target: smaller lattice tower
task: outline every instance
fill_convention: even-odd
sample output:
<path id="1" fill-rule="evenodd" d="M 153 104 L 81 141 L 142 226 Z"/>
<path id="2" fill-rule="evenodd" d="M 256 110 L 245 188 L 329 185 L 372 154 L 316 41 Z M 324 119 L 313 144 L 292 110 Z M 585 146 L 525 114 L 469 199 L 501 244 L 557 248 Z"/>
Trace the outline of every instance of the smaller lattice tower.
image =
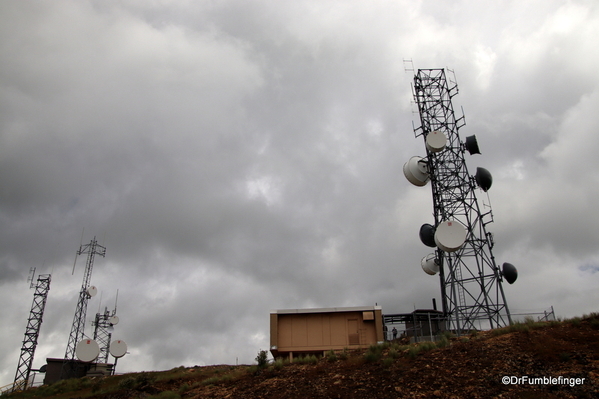
<path id="1" fill-rule="evenodd" d="M 95 319 L 92 323 L 94 327 L 94 334 L 93 339 L 98 343 L 100 351 L 99 355 L 96 361 L 99 363 L 108 363 L 108 358 L 113 328 L 113 326 L 117 324 L 119 319 L 116 315 L 116 305 L 114 311 L 109 311 L 106 307 L 103 313 L 96 313 Z"/>
<path id="2" fill-rule="evenodd" d="M 94 259 L 97 254 L 105 258 L 106 248 L 98 244 L 95 237 L 94 237 L 89 244 L 81 245 L 77 253 L 77 256 L 84 254 L 88 255 L 81 288 L 78 300 L 71 330 L 65 354 L 61 378 L 68 378 L 70 368 L 66 366 L 70 361 L 76 360 L 76 346 L 84 337 L 84 331 L 88 300 L 97 293 L 96 287 L 90 285 L 90 283 L 93 267 Z"/>
<path id="3" fill-rule="evenodd" d="M 31 283 L 30 288 L 35 288 L 33 301 L 25 332 L 18 365 L 13 386 L 13 391 L 24 390 L 28 388 L 32 365 L 37 344 L 48 294 L 50 288 L 51 276 L 50 274 L 39 275 L 36 284 L 34 285 L 35 268 L 30 269 L 30 276 L 28 280 Z"/>

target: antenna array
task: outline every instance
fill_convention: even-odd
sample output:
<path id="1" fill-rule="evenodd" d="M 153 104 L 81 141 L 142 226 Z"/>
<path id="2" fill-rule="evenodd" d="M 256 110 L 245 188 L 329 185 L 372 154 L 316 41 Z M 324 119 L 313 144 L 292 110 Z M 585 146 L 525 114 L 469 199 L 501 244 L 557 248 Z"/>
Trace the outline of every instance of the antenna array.
<path id="1" fill-rule="evenodd" d="M 105 258 L 106 248 L 98 244 L 95 237 L 94 237 L 89 244 L 81 245 L 76 255 L 88 254 L 87 260 L 80 292 L 66 351 L 61 376 L 67 379 L 70 368 L 66 366 L 67 362 L 74 360 L 76 356 L 76 349 L 77 345 L 84 337 L 85 320 L 87 310 L 88 300 L 97 293 L 96 287 L 90 285 L 91 276 L 93 268 L 94 259 L 97 254 Z"/>
<path id="2" fill-rule="evenodd" d="M 461 142 L 458 132 L 465 123 L 463 117 L 456 119 L 451 100 L 458 92 L 456 78 L 448 80 L 444 69 L 419 69 L 414 77 L 413 94 L 419 110 L 421 126 L 414 129 L 415 137 L 424 137 L 427 158 L 413 157 L 404 166 L 404 173 L 407 179 L 416 186 L 423 186 L 431 181 L 434 215 L 434 225 L 426 224 L 421 227 L 420 238 L 425 245 L 437 248 L 435 253 L 422 259 L 422 267 L 426 273 L 433 275 L 439 271 L 443 311 L 450 324 L 450 328 L 459 334 L 463 331 L 478 329 L 482 320 L 492 328 L 501 327 L 511 323 L 511 317 L 504 294 L 502 283 L 504 277 L 511 284 L 518 277 L 514 265 L 504 263 L 502 272 L 497 266 L 492 251 L 494 244 L 492 235 L 485 227 L 492 222 L 492 212 L 481 213 L 475 191 L 479 187 L 486 193 L 492 183 L 492 176 L 486 169 L 478 168 L 475 176 L 469 175 L 464 156 L 466 150 L 471 154 L 480 154 L 475 136 L 467 137 L 465 143 Z"/>
<path id="3" fill-rule="evenodd" d="M 104 313 L 97 313 L 93 323 L 94 327 L 94 340 L 98 343 L 100 352 L 96 362 L 101 363 L 108 363 L 108 358 L 112 334 L 113 326 L 117 324 L 119 320 L 118 316 L 116 316 L 116 308 L 111 312 L 106 307 Z"/>

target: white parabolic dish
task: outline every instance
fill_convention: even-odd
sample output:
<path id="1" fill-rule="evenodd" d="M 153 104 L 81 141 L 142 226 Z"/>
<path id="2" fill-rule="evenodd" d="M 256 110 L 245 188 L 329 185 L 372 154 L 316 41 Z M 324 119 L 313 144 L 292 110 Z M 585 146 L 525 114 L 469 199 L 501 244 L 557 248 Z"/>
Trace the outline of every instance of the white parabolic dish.
<path id="1" fill-rule="evenodd" d="M 437 226 L 434 239 L 438 247 L 444 251 L 449 252 L 453 252 L 459 249 L 464 244 L 467 234 L 467 230 L 460 222 L 453 220 L 449 220 L 441 223 Z"/>
<path id="2" fill-rule="evenodd" d="M 110 345 L 110 350 L 109 348 L 110 353 L 113 357 L 118 358 L 122 357 L 126 354 L 127 350 L 127 346 L 125 342 L 121 340 L 114 340 Z"/>
<path id="3" fill-rule="evenodd" d="M 422 257 L 421 264 L 422 268 L 426 273 L 430 275 L 434 275 L 439 272 L 439 266 L 435 260 L 435 254 L 430 254 L 423 258 Z"/>
<path id="4" fill-rule="evenodd" d="M 109 323 L 113 325 L 117 325 L 120 320 L 118 316 L 115 315 L 109 318 Z"/>
<path id="5" fill-rule="evenodd" d="M 446 147 L 447 139 L 444 133 L 439 131 L 433 131 L 427 135 L 425 143 L 428 150 L 432 152 L 439 152 L 441 151 Z"/>
<path id="6" fill-rule="evenodd" d="M 76 355 L 78 359 L 84 362 L 90 362 L 96 359 L 99 355 L 100 351 L 99 346 L 96 341 L 89 339 L 84 339 L 77 344 L 76 349 Z"/>
<path id="7" fill-rule="evenodd" d="M 97 287 L 93 286 L 89 286 L 91 287 L 88 287 L 87 292 L 90 297 L 94 297 L 97 293 Z"/>
<path id="8" fill-rule="evenodd" d="M 404 164 L 403 169 L 404 174 L 408 181 L 413 184 L 417 186 L 422 186 L 426 185 L 429 180 L 429 176 L 426 163 L 423 158 L 417 156 L 413 156 L 409 161 Z"/>

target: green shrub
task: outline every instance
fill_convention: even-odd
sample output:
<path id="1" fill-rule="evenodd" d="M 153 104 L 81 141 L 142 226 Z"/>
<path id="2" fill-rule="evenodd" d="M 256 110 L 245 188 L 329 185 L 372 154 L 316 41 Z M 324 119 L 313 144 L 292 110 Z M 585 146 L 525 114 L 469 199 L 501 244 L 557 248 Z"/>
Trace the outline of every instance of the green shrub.
<path id="1" fill-rule="evenodd" d="M 126 390 L 130 389 L 134 389 L 136 386 L 136 381 L 134 377 L 130 376 L 130 377 L 125 378 L 118 383 L 119 390 L 120 389 Z"/>
<path id="2" fill-rule="evenodd" d="M 150 385 L 154 383 L 156 379 L 156 377 L 148 373 L 141 373 L 134 375 L 130 376 L 120 381 L 118 385 L 119 389 L 133 389 L 142 388 L 146 386 Z"/>
<path id="3" fill-rule="evenodd" d="M 364 356 L 364 358 L 366 361 L 367 362 L 374 362 L 378 361 L 381 357 L 381 354 L 376 352 L 366 352 Z"/>
<path id="4" fill-rule="evenodd" d="M 298 355 L 298 356 L 293 358 L 293 363 L 301 364 L 305 364 L 309 362 L 308 361 L 309 356 L 304 356 Z"/>
<path id="5" fill-rule="evenodd" d="M 273 363 L 273 367 L 275 370 L 279 370 L 283 368 L 285 365 L 289 363 L 289 362 L 290 361 L 279 358 Z"/>
<path id="6" fill-rule="evenodd" d="M 255 359 L 257 362 L 260 369 L 268 367 L 268 355 L 267 351 L 263 350 L 260 350 L 258 353 L 257 357 Z"/>
<path id="7" fill-rule="evenodd" d="M 392 358 L 385 358 L 382 360 L 382 364 L 384 368 L 388 368 L 389 367 L 394 363 L 394 359 Z"/>
<path id="8" fill-rule="evenodd" d="M 96 393 L 99 392 L 102 386 L 103 380 L 103 378 L 98 378 L 98 379 L 94 381 L 92 386 L 91 387 L 91 391 L 92 393 Z"/>
<path id="9" fill-rule="evenodd" d="M 306 355 L 304 356 L 299 356 L 293 359 L 294 364 L 295 363 L 302 364 L 316 364 L 318 361 L 318 357 L 315 355 Z"/>
<path id="10" fill-rule="evenodd" d="M 183 394 L 191 389 L 189 385 L 186 382 L 179 387 L 178 392 L 179 394 Z"/>
<path id="11" fill-rule="evenodd" d="M 436 342 L 436 347 L 438 348 L 442 348 L 447 347 L 450 343 L 448 339 L 447 339 L 445 335 L 443 335 L 440 340 Z"/>
<path id="12" fill-rule="evenodd" d="M 377 361 L 381 358 L 382 354 L 382 349 L 383 349 L 382 345 L 371 345 L 366 352 L 364 356 L 365 360 L 368 362 L 373 362 Z"/>
<path id="13" fill-rule="evenodd" d="M 412 359 L 413 359 L 417 357 L 420 350 L 419 346 L 411 346 L 408 351 L 408 357 Z"/>
<path id="14" fill-rule="evenodd" d="M 228 375 L 224 375 L 222 376 L 218 376 L 212 377 L 202 381 L 203 386 L 204 385 L 213 385 L 224 382 L 230 381 L 233 379 L 232 376 Z"/>
<path id="15" fill-rule="evenodd" d="M 334 350 L 333 351 L 332 349 L 327 352 L 327 360 L 330 362 L 335 362 L 337 360 L 337 356 Z"/>
<path id="16" fill-rule="evenodd" d="M 342 352 L 339 354 L 339 358 L 342 360 L 347 360 L 349 356 L 348 349 L 346 348 L 344 348 Z"/>
<path id="17" fill-rule="evenodd" d="M 423 342 L 416 345 L 410 346 L 408 352 L 408 357 L 412 359 L 416 358 L 421 352 L 424 352 L 429 351 L 435 348 L 437 348 L 436 347 L 435 343 L 431 342 Z"/>

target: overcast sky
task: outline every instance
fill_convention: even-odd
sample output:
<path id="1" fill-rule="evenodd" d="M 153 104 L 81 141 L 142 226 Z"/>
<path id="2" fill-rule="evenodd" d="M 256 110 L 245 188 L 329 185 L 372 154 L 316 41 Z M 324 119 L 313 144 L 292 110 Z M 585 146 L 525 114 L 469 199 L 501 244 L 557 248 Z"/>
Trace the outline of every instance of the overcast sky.
<path id="1" fill-rule="evenodd" d="M 422 272 L 419 260 L 431 251 L 417 238 L 421 224 L 434 222 L 430 187 L 414 187 L 403 177 L 402 166 L 413 155 L 426 155 L 422 138 L 414 138 L 413 123 L 419 125 L 410 87 L 413 77 L 403 60 L 412 59 L 414 68 L 449 68 L 455 72 L 460 92 L 453 100 L 454 108 L 467 119 L 460 137 L 476 134 L 482 154 L 466 158 L 470 172 L 485 166 L 495 179 L 488 196 L 479 191 L 479 200 L 492 204 L 496 260 L 515 264 L 520 274 L 517 283 L 503 286 L 513 313 L 542 312 L 553 305 L 558 317 L 571 317 L 599 310 L 599 156 L 599 49 L 599 7 L 595 1 L 342 1 L 66 1 L 0 1 L 0 386 L 13 381 L 34 292 L 26 281 L 31 267 L 53 276 L 33 368 L 43 366 L 46 357 L 64 357 L 85 266 L 84 255 L 71 275 L 76 250 L 95 236 L 107 249 L 105 258 L 96 257 L 91 281 L 101 292 L 89 301 L 86 334 L 93 335 L 91 321 L 98 310 L 113 309 L 118 289 L 118 317 L 113 338 L 126 340 L 130 353 L 118 362 L 118 371 L 162 370 L 184 365 L 252 363 L 258 351 L 269 347 L 269 311 L 273 309 L 380 305 L 387 314 L 431 307 L 432 297 L 440 301 L 439 280 Z"/>

